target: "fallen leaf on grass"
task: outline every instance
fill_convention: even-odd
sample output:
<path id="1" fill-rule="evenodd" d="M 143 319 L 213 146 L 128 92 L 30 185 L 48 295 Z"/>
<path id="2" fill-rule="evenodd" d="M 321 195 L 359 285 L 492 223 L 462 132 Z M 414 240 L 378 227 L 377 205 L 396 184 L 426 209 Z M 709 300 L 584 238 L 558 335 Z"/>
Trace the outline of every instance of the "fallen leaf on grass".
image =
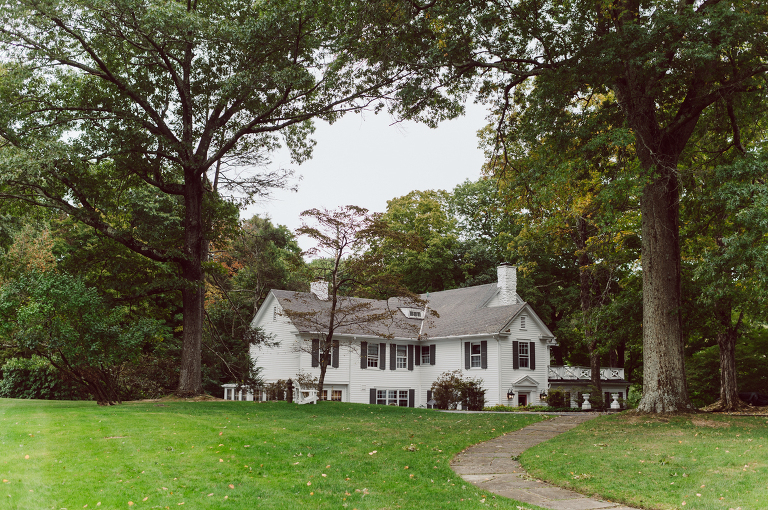
<path id="1" fill-rule="evenodd" d="M 145 497 L 145 499 L 144 497 L 142 501 L 147 501 L 148 499 L 148 497 Z"/>
<path id="2" fill-rule="evenodd" d="M 26 456 L 23 458 L 28 459 L 31 457 L 29 455 L 24 455 Z"/>
<path id="3" fill-rule="evenodd" d="M 235 488 L 233 484 L 229 484 L 229 488 L 232 489 L 234 489 Z"/>
<path id="4" fill-rule="evenodd" d="M 210 493 L 206 496 L 210 496 L 209 497 L 214 495 L 212 494 L 214 493 Z"/>

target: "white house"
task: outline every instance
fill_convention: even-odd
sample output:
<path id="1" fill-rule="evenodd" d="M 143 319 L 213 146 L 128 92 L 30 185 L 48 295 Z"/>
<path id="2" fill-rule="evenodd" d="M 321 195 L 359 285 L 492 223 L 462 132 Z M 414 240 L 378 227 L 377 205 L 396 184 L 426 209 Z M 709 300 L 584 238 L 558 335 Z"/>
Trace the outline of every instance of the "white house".
<path id="1" fill-rule="evenodd" d="M 559 387 L 571 392 L 571 405 L 576 406 L 576 393 L 589 384 L 589 367 L 550 367 L 550 349 L 557 344 L 554 336 L 530 306 L 516 293 L 516 268 L 508 263 L 498 266 L 498 283 L 425 294 L 421 296 L 427 307 L 415 307 L 396 299 L 381 301 L 347 298 L 347 309 L 359 305 L 360 314 L 377 314 L 387 320 L 366 321 L 364 317 L 356 324 L 349 323 L 336 330 L 321 398 L 349 402 L 424 407 L 431 398 L 431 386 L 441 373 L 461 369 L 466 376 L 482 380 L 487 405 L 511 405 L 542 404 L 542 398 L 551 387 Z M 322 329 L 301 316 L 314 317 L 329 309 L 327 283 L 314 282 L 311 293 L 272 290 L 253 319 L 252 326 L 261 328 L 280 344 L 276 347 L 253 347 L 251 353 L 262 370 L 265 383 L 294 378 L 302 372 L 317 377 L 320 371 L 317 353 Z M 603 392 L 626 394 L 629 385 L 623 378 L 623 368 L 603 369 Z M 254 396 L 237 390 L 236 385 L 228 383 L 225 387 L 225 400 L 253 400 Z M 291 310 L 292 321 L 285 310 Z"/>

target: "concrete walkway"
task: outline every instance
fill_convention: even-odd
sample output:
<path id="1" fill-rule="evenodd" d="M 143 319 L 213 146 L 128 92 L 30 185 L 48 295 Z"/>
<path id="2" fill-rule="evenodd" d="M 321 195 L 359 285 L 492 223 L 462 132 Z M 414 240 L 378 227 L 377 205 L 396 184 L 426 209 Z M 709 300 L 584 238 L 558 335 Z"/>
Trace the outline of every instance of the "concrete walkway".
<path id="1" fill-rule="evenodd" d="M 575 413 L 571 415 L 562 415 L 550 420 L 540 422 L 480 444 L 469 447 L 454 458 L 451 462 L 451 468 L 466 481 L 486 491 L 527 503 L 555 510 L 586 510 L 599 509 L 622 510 L 638 510 L 623 505 L 589 498 L 581 494 L 533 479 L 528 475 L 515 458 L 527 449 L 556 436 L 594 417 L 586 413 Z"/>

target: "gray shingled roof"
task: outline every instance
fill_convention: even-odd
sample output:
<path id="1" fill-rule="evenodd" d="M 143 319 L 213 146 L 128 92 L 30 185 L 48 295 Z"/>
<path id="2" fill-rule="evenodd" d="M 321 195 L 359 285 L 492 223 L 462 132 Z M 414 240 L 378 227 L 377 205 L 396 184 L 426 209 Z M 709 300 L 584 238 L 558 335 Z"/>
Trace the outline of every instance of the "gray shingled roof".
<path id="1" fill-rule="evenodd" d="M 499 333 L 509 320 L 523 308 L 524 303 L 504 306 L 483 307 L 497 292 L 497 285 L 493 283 L 484 285 L 425 294 L 420 297 L 427 303 L 428 313 L 423 325 L 421 320 L 406 318 L 397 308 L 410 306 L 396 297 L 386 301 L 344 297 L 338 309 L 343 312 L 350 311 L 341 320 L 336 332 L 343 334 L 374 335 L 392 338 L 437 338 Z M 321 301 L 310 293 L 276 290 L 271 291 L 300 332 L 326 331 L 331 301 Z"/>

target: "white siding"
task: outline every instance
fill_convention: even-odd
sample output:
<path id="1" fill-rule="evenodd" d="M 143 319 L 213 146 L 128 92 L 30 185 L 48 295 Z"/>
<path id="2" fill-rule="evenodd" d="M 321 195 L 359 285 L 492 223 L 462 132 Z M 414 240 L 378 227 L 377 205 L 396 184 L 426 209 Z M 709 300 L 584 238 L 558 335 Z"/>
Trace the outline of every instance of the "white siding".
<path id="1" fill-rule="evenodd" d="M 501 341 L 501 354 L 500 358 L 501 370 L 501 382 L 499 400 L 503 404 L 517 405 L 517 397 L 511 402 L 506 399 L 506 394 L 509 389 L 514 389 L 514 383 L 524 377 L 529 376 L 537 382 L 538 386 L 535 391 L 531 391 L 530 395 L 529 404 L 542 404 L 538 394 L 547 390 L 547 373 L 549 362 L 549 350 L 545 340 L 540 340 L 542 332 L 538 324 L 527 311 L 523 311 L 510 325 L 510 335 Z M 535 362 L 534 369 L 526 368 L 520 368 L 516 370 L 513 367 L 513 341 L 524 342 L 533 342 L 535 349 Z M 521 329 L 520 316 L 525 316 L 525 329 Z"/>
<path id="2" fill-rule="evenodd" d="M 252 325 L 263 329 L 265 333 L 274 335 L 274 340 L 279 341 L 280 345 L 274 348 L 259 346 L 252 346 L 250 352 L 252 357 L 256 358 L 256 364 L 263 369 L 261 374 L 266 382 L 273 382 L 279 379 L 285 379 L 295 376 L 299 369 L 300 361 L 294 350 L 296 345 L 296 336 L 298 332 L 285 316 L 279 315 L 281 310 L 276 300 L 270 293 L 256 316 Z M 273 313 L 276 306 L 278 311 L 277 316 Z"/>
<path id="3" fill-rule="evenodd" d="M 530 404 L 539 404 L 539 392 L 547 390 L 547 369 L 549 362 L 549 350 L 545 340 L 540 340 L 542 330 L 534 313 L 527 307 L 507 326 L 511 332 L 505 336 L 482 335 L 459 338 L 428 339 L 420 342 L 373 339 L 364 339 L 368 342 L 386 345 L 385 369 L 375 368 L 360 369 L 360 338 L 337 337 L 340 343 L 339 368 L 327 367 L 325 389 L 342 389 L 344 402 L 369 403 L 371 388 L 384 389 L 415 390 L 415 407 L 426 405 L 428 391 L 436 379 L 444 372 L 459 370 L 466 376 L 479 379 L 486 391 L 486 405 L 507 404 L 506 394 L 516 381 L 526 376 L 533 378 L 538 386 L 535 392 L 531 392 Z M 311 352 L 298 352 L 299 333 L 281 313 L 277 300 L 270 294 L 252 322 L 281 343 L 275 348 L 251 347 L 251 355 L 257 358 L 257 365 L 263 367 L 262 375 L 266 383 L 293 378 L 301 371 L 319 378 L 319 367 L 311 367 Z M 400 345 L 436 345 L 435 365 L 414 365 L 413 370 L 405 368 L 390 370 L 390 346 L 394 343 Z M 513 369 L 512 341 L 526 341 L 535 343 L 535 369 Z M 487 369 L 464 367 L 464 341 L 476 342 L 487 341 Z M 525 330 L 520 328 L 520 315 L 526 316 Z M 311 349 L 311 339 L 302 340 L 307 351 Z"/>
<path id="4" fill-rule="evenodd" d="M 356 355 L 352 355 L 350 370 L 350 394 L 351 402 L 364 403 L 370 403 L 370 388 L 406 390 L 411 389 L 416 390 L 415 401 L 414 405 L 417 407 L 424 403 L 419 400 L 420 367 L 414 365 L 414 371 L 406 368 L 399 368 L 394 371 L 390 370 L 391 353 L 390 348 L 391 344 L 416 346 L 417 342 L 389 340 L 366 340 L 366 341 L 379 344 L 386 343 L 386 357 L 383 371 L 380 367 L 360 369 L 360 362 L 359 341 Z"/>

